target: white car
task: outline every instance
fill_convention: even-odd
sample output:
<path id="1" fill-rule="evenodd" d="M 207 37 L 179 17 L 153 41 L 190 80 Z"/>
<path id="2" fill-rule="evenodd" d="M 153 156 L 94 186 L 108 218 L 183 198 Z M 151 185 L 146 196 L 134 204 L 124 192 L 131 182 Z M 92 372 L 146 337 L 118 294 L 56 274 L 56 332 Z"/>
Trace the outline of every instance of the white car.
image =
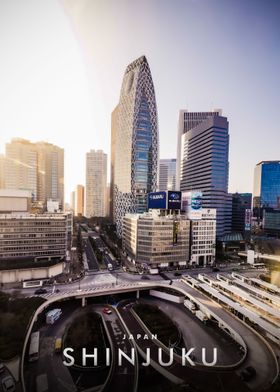
<path id="1" fill-rule="evenodd" d="M 11 376 L 7 376 L 3 378 L 1 382 L 2 382 L 2 388 L 4 392 L 14 392 L 16 390 L 15 383 L 12 377 Z"/>

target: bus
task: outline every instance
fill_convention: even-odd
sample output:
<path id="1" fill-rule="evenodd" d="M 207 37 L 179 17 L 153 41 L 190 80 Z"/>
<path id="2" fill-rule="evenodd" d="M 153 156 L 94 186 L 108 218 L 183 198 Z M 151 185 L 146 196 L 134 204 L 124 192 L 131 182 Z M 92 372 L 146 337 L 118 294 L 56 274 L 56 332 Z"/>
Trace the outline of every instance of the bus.
<path id="1" fill-rule="evenodd" d="M 265 269 L 266 267 L 267 266 L 263 263 L 256 263 L 252 265 L 254 267 L 252 268 L 259 269 Z"/>
<path id="2" fill-rule="evenodd" d="M 29 350 L 29 362 L 37 361 L 39 358 L 39 345 L 40 333 L 41 332 L 37 331 L 31 334 Z"/>
<path id="3" fill-rule="evenodd" d="M 55 353 L 60 353 L 62 348 L 62 338 L 57 338 L 55 341 Z"/>
<path id="4" fill-rule="evenodd" d="M 62 313 L 62 310 L 60 309 L 52 309 L 54 310 L 50 310 L 46 315 L 46 323 L 49 324 L 54 324 L 55 321 L 58 320 Z"/>
<path id="5" fill-rule="evenodd" d="M 23 284 L 23 288 L 31 288 L 42 287 L 43 285 L 44 280 L 34 280 L 30 281 L 24 281 Z"/>

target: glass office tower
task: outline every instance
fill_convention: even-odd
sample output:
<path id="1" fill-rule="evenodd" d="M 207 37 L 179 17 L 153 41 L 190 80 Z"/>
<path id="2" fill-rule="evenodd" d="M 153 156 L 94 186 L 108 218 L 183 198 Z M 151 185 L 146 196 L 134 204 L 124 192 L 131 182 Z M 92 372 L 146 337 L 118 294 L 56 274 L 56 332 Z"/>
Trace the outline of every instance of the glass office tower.
<path id="1" fill-rule="evenodd" d="M 256 165 L 254 175 L 254 182 L 253 205 L 254 208 L 267 208 L 280 209 L 280 161 L 261 161 Z"/>
<path id="2" fill-rule="evenodd" d="M 123 80 L 118 108 L 116 123 L 116 129 L 114 149 L 114 217 L 117 227 L 117 232 L 120 237 L 122 233 L 122 222 L 123 218 L 126 213 L 141 213 L 147 210 L 147 193 L 157 190 L 158 172 L 158 126 L 156 100 L 152 78 L 149 66 L 146 57 L 142 56 L 133 62 L 127 68 Z"/>

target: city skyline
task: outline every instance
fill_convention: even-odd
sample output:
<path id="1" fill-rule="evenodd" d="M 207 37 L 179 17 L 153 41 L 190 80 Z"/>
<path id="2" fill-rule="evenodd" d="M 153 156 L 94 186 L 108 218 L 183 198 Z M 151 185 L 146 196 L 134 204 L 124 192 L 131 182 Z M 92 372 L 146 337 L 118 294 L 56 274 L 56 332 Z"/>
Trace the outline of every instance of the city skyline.
<path id="1" fill-rule="evenodd" d="M 280 100 L 277 84 L 280 59 L 278 46 L 279 38 L 279 3 L 271 0 L 268 8 L 263 1 L 196 1 L 174 2 L 162 1 L 159 9 L 155 1 L 131 2 L 119 1 L 117 8 L 113 2 L 80 1 L 78 5 L 68 0 L 47 2 L 43 5 L 31 0 L 26 2 L 0 3 L 2 62 L 0 103 L 1 107 L 0 134 L 0 152 L 4 152 L 5 145 L 12 137 L 21 137 L 34 141 L 43 139 L 65 149 L 65 170 L 66 200 L 69 201 L 70 191 L 80 183 L 85 184 L 85 170 L 84 155 L 89 148 L 102 149 L 109 155 L 110 151 L 110 115 L 118 101 L 123 70 L 127 64 L 145 53 L 150 64 L 157 95 L 160 142 L 160 158 L 176 158 L 176 143 L 169 143 L 176 138 L 179 110 L 201 111 L 221 107 L 230 121 L 230 163 L 229 192 L 252 192 L 254 168 L 258 161 L 279 159 L 277 148 L 277 110 Z M 72 154 L 74 145 L 76 149 L 74 165 Z"/>

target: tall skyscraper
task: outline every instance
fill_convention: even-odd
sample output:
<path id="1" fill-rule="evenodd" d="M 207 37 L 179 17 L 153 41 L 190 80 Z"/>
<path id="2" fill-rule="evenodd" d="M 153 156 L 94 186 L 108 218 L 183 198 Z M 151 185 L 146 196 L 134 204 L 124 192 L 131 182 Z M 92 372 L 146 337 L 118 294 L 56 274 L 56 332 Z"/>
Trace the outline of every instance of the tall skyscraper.
<path id="1" fill-rule="evenodd" d="M 115 222 L 114 211 L 114 182 L 115 162 L 115 158 L 116 138 L 117 125 L 118 117 L 118 104 L 113 111 L 111 115 L 111 166 L 110 175 L 111 173 L 110 189 L 109 210 L 110 208 L 109 215 L 113 222 Z"/>
<path id="2" fill-rule="evenodd" d="M 77 185 L 75 195 L 75 214 L 76 216 L 81 215 L 83 216 L 84 214 L 84 186 L 82 185 Z"/>
<path id="3" fill-rule="evenodd" d="M 6 144 L 5 183 L 6 189 L 10 189 L 27 190 L 31 191 L 33 200 L 38 200 L 38 156 L 36 144 L 24 139 L 16 138 L 11 140 L 11 142 Z"/>
<path id="4" fill-rule="evenodd" d="M 0 189 L 4 189 L 5 187 L 5 158 L 4 154 L 0 154 Z"/>
<path id="5" fill-rule="evenodd" d="M 15 189 L 30 190 L 34 201 L 42 202 L 46 209 L 47 201 L 51 199 L 59 202 L 61 208 L 63 208 L 64 200 L 64 150 L 61 148 L 52 144 L 44 142 L 33 143 L 24 139 L 12 139 L 12 142 L 6 144 L 5 184 L 6 189 Z"/>
<path id="6" fill-rule="evenodd" d="M 74 190 L 73 190 L 70 195 L 70 209 L 71 209 L 74 214 L 75 212 L 76 196 L 76 191 Z"/>
<path id="7" fill-rule="evenodd" d="M 253 205 L 253 207 L 267 208 L 280 209 L 280 161 L 261 161 L 256 165 L 254 173 Z"/>
<path id="8" fill-rule="evenodd" d="M 46 206 L 48 200 L 58 201 L 61 209 L 65 208 L 64 207 L 64 149 L 52 144 L 44 142 L 37 142 L 36 145 L 38 153 L 38 200 L 42 202 Z"/>
<path id="9" fill-rule="evenodd" d="M 197 112 L 193 113 L 186 111 L 180 111 L 178 133 L 178 151 L 177 162 L 178 168 L 177 175 L 177 181 L 182 191 L 186 191 L 197 190 L 202 191 L 203 196 L 202 204 L 204 208 L 213 208 L 217 209 L 217 237 L 220 238 L 231 231 L 231 197 L 228 193 L 228 178 L 229 164 L 228 160 L 229 146 L 228 122 L 226 117 L 222 117 L 220 109 L 212 112 Z"/>
<path id="10" fill-rule="evenodd" d="M 159 164 L 159 191 L 171 190 L 175 190 L 176 188 L 176 159 L 160 159 Z"/>
<path id="11" fill-rule="evenodd" d="M 85 216 L 89 218 L 94 216 L 99 217 L 106 217 L 107 178 L 107 155 L 101 150 L 90 150 L 86 155 L 86 178 L 85 201 Z"/>
<path id="12" fill-rule="evenodd" d="M 140 213 L 146 211 L 147 207 L 147 194 L 156 190 L 158 177 L 158 130 L 157 111 L 155 95 L 153 83 L 149 65 L 145 56 L 142 56 L 128 65 L 124 75 L 118 107 L 118 112 L 115 142 L 114 166 L 114 215 L 117 227 L 117 232 L 120 237 L 122 233 L 122 221 L 125 214 L 129 212 L 134 213 Z"/>

